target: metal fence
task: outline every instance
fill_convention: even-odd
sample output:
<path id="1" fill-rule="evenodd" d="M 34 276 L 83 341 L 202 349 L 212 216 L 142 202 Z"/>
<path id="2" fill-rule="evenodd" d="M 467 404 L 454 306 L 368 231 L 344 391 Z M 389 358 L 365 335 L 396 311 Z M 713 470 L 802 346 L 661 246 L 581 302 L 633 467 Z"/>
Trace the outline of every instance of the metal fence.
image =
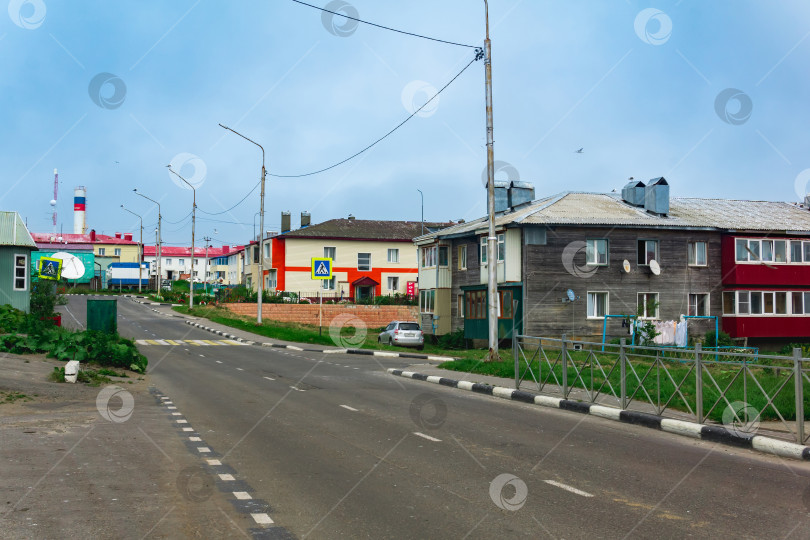
<path id="1" fill-rule="evenodd" d="M 699 343 L 692 350 L 628 345 L 623 338 L 617 346 L 590 342 L 548 338 L 518 335 L 514 337 L 515 388 L 529 388 L 538 392 L 623 409 L 634 409 L 659 415 L 705 423 L 716 420 L 737 433 L 752 434 L 767 431 L 769 435 L 790 439 L 804 445 L 807 441 L 805 416 L 810 410 L 810 358 L 803 358 L 801 349 L 793 349 L 793 356 L 775 356 L 744 352 L 704 350 Z"/>

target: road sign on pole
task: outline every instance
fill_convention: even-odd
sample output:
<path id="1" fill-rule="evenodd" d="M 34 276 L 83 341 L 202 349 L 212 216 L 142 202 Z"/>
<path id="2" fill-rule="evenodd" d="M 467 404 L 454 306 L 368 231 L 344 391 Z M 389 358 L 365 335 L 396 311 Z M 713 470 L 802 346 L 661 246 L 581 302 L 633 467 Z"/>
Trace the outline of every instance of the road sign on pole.
<path id="1" fill-rule="evenodd" d="M 332 258 L 311 258 L 311 275 L 312 279 L 317 279 L 326 280 L 332 278 Z"/>

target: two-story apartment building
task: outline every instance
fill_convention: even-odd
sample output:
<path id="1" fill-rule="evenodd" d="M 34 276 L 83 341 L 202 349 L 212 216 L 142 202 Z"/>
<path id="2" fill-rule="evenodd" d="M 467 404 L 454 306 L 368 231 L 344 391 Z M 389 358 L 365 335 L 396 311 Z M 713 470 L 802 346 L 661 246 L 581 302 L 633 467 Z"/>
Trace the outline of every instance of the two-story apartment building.
<path id="1" fill-rule="evenodd" d="M 498 243 L 499 335 L 509 339 L 513 323 L 518 332 L 541 336 L 569 336 L 600 341 L 604 330 L 613 337 L 627 332 L 619 315 L 655 321 L 679 321 L 681 316 L 715 317 L 734 338 L 800 338 L 810 336 L 810 309 L 805 310 L 805 292 L 810 292 L 810 258 L 804 258 L 804 242 L 810 242 L 810 209 L 792 203 L 686 198 L 669 198 L 669 185 L 660 177 L 647 185 L 632 181 L 620 193 L 564 193 L 534 201 L 524 185 L 498 186 L 496 225 Z M 420 300 L 424 331 L 442 334 L 462 328 L 468 339 L 487 339 L 486 253 L 487 218 L 482 218 L 414 239 L 424 256 L 420 261 Z M 714 320 L 689 319 L 691 336 L 714 328 Z M 768 330 L 769 323 L 780 330 Z"/>
<path id="2" fill-rule="evenodd" d="M 238 259 L 240 253 L 244 250 L 244 246 L 232 246 L 212 247 L 202 247 L 194 247 L 194 282 L 218 283 L 225 285 L 236 285 L 241 284 L 241 264 Z M 191 247 L 169 246 L 163 245 L 161 249 L 161 269 L 162 279 L 169 280 L 187 280 L 190 276 L 192 264 Z M 157 270 L 157 247 L 153 245 L 144 246 L 144 261 L 150 263 L 153 275 Z M 235 271 L 231 272 L 229 259 L 232 255 L 236 258 Z M 235 281 L 230 280 L 232 275 Z"/>
<path id="3" fill-rule="evenodd" d="M 292 231 L 287 231 L 272 238 L 272 245 L 267 273 L 271 290 L 298 292 L 305 297 L 314 297 L 321 293 L 324 297 L 362 299 L 382 295 L 406 294 L 410 283 L 414 291 L 417 274 L 417 253 L 412 241 L 423 230 L 434 230 L 448 224 L 442 224 L 401 221 L 361 220 L 350 217 L 345 219 L 334 219 Z M 326 257 L 333 260 L 333 278 L 329 280 L 313 280 L 311 276 L 311 258 Z"/>

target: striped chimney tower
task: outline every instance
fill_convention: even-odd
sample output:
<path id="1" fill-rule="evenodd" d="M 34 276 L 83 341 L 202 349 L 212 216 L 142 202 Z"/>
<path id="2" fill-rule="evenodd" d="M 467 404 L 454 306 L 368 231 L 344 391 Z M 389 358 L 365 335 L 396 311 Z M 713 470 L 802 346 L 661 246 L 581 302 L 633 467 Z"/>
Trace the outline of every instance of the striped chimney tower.
<path id="1" fill-rule="evenodd" d="M 84 234 L 86 230 L 86 189 L 83 185 L 75 188 L 74 193 L 74 234 Z"/>

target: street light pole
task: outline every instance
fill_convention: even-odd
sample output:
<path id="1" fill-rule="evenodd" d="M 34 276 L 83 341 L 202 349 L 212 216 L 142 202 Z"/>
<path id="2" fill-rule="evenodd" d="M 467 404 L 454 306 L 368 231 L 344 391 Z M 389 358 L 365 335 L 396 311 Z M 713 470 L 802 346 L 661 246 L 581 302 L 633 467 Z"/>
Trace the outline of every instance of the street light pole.
<path id="1" fill-rule="evenodd" d="M 158 218 L 157 241 L 157 274 L 156 278 L 157 284 L 157 298 L 162 299 L 162 271 L 161 267 L 162 251 L 162 216 L 159 202 L 146 196 L 139 192 L 134 188 L 133 190 L 136 194 L 145 198 L 155 203 L 158 207 Z"/>
<path id="2" fill-rule="evenodd" d="M 257 146 L 261 149 L 262 153 L 261 185 L 260 204 L 260 212 L 259 257 L 259 276 L 257 306 L 257 324 L 262 324 L 262 312 L 264 277 L 264 255 L 263 251 L 264 237 L 264 208 L 266 171 L 265 164 L 265 150 L 261 145 L 238 132 L 221 124 L 217 124 L 222 128 L 228 130 Z"/>
<path id="3" fill-rule="evenodd" d="M 209 244 L 212 238 L 207 236 L 203 238 L 206 243 L 205 246 L 205 260 L 204 285 L 204 289 L 206 296 L 207 294 L 208 269 L 209 265 L 210 267 L 208 256 L 208 252 Z"/>
<path id="4" fill-rule="evenodd" d="M 196 191 L 195 187 L 179 174 L 171 168 L 171 165 L 167 165 L 167 167 L 171 173 L 175 175 L 188 185 L 192 189 L 193 193 L 192 224 L 191 256 L 190 286 L 189 305 L 190 311 L 193 307 L 194 279 L 195 244 L 196 205 Z"/>
<path id="5" fill-rule="evenodd" d="M 424 235 L 424 198 L 423 193 L 421 189 L 417 189 L 417 190 L 420 194 L 421 198 L 421 234 Z"/>
<path id="6" fill-rule="evenodd" d="M 143 225 L 141 216 L 125 208 L 122 204 L 121 208 L 139 218 L 140 222 L 140 231 L 139 254 L 139 258 L 138 262 L 139 270 L 139 275 L 138 292 L 141 293 L 142 273 L 143 251 Z"/>
<path id="7" fill-rule="evenodd" d="M 497 277 L 497 240 L 494 217 L 495 212 L 494 189 L 494 144 L 493 121 L 491 57 L 491 43 L 489 35 L 488 2 L 484 0 L 485 8 L 486 35 L 484 45 L 486 112 L 487 164 L 487 198 L 488 220 L 487 254 L 488 274 L 488 341 L 489 346 L 488 361 L 499 361 L 498 346 L 498 304 Z"/>

